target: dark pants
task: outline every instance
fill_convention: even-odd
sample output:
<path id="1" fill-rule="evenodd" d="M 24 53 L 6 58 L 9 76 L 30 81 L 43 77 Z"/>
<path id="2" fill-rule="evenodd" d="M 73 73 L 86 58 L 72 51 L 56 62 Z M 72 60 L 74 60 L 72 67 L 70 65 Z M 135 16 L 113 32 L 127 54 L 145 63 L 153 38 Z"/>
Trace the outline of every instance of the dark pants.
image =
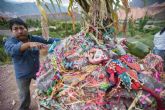
<path id="1" fill-rule="evenodd" d="M 29 110 L 30 102 L 31 102 L 30 93 L 30 88 L 31 78 L 25 78 L 27 79 L 23 78 L 21 79 L 16 79 L 17 84 L 19 91 L 20 105 L 19 110 Z"/>

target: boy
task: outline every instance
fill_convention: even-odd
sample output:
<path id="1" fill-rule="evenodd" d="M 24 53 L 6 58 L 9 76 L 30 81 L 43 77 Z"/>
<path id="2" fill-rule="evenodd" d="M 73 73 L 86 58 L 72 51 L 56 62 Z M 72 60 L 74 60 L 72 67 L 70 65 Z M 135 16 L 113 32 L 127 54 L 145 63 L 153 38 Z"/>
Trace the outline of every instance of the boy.
<path id="1" fill-rule="evenodd" d="M 30 84 L 32 79 L 35 79 L 36 76 L 35 75 L 39 68 L 39 49 L 46 48 L 47 48 L 47 45 L 45 44 L 49 44 L 54 42 L 54 40 L 59 41 L 59 39 L 53 39 L 45 40 L 41 37 L 30 35 L 28 33 L 28 28 L 24 21 L 22 19 L 18 18 L 14 18 L 9 21 L 9 27 L 11 31 L 13 36 L 9 37 L 5 42 L 4 47 L 7 53 L 12 57 L 12 61 L 14 65 L 16 79 L 17 85 L 19 90 L 20 104 L 19 110 L 29 110 L 30 102 L 31 101 L 30 94 L 30 88 L 29 90 Z"/>

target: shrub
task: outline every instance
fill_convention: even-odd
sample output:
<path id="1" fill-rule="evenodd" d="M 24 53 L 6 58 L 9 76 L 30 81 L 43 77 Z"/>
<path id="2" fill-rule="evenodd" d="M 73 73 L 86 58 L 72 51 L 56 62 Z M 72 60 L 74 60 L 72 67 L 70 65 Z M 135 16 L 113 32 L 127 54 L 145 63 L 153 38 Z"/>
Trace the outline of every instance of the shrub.
<path id="1" fill-rule="evenodd" d="M 0 64 L 8 63 L 11 62 L 11 59 L 6 53 L 3 46 L 3 40 L 5 36 L 0 36 Z"/>
<path id="2" fill-rule="evenodd" d="M 139 20 L 139 31 L 142 31 L 143 33 L 143 29 L 144 27 L 147 23 L 149 19 L 149 17 L 147 16 L 145 16 Z"/>
<path id="3" fill-rule="evenodd" d="M 9 23 L 5 20 L 0 20 L 0 29 L 8 29 L 9 25 Z"/>
<path id="4" fill-rule="evenodd" d="M 36 19 L 37 20 L 27 19 L 26 18 L 26 23 L 28 26 L 29 27 L 41 27 L 41 25 L 40 20 Z"/>

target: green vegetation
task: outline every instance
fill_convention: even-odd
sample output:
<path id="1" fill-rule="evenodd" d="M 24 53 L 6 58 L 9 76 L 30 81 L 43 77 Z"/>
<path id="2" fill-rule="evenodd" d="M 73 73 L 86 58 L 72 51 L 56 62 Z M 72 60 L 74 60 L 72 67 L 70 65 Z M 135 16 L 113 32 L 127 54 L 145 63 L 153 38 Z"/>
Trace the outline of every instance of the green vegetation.
<path id="1" fill-rule="evenodd" d="M 137 23 L 128 22 L 128 33 L 127 31 L 128 40 L 134 41 L 138 41 L 142 42 L 147 45 L 152 49 L 153 47 L 153 43 L 154 35 L 162 29 L 165 25 L 165 21 L 160 21 L 162 22 L 156 21 L 152 22 L 154 21 L 150 21 L 152 20 L 148 17 L 146 17 L 139 19 L 137 22 Z"/>
<path id="2" fill-rule="evenodd" d="M 9 25 L 7 21 L 5 20 L 0 20 L 0 29 L 8 29 Z"/>
<path id="3" fill-rule="evenodd" d="M 25 21 L 29 28 L 32 27 L 41 27 L 41 25 L 40 20 L 36 19 L 36 20 L 29 19 L 25 19 L 27 20 Z"/>
<path id="4" fill-rule="evenodd" d="M 62 38 L 67 37 L 70 35 L 72 35 L 78 33 L 80 30 L 81 25 L 80 27 L 80 23 L 76 22 L 78 23 L 75 24 L 76 30 L 74 33 L 72 26 L 72 24 L 73 23 L 69 22 L 55 21 L 49 21 L 49 25 L 50 25 L 49 29 L 49 33 L 50 37 Z M 41 28 L 40 30 L 31 32 L 31 34 L 38 35 L 42 35 Z"/>
<path id="5" fill-rule="evenodd" d="M 145 16 L 139 20 L 139 31 L 142 31 L 143 33 L 143 29 L 144 27 L 147 23 L 149 19 L 149 17 Z"/>
<path id="6" fill-rule="evenodd" d="M 134 32 L 136 33 L 134 37 L 129 37 L 129 35 L 127 39 L 131 41 L 138 41 L 142 42 L 147 45 L 152 49 L 153 48 L 153 44 L 154 34 L 153 36 L 152 32 L 147 33 L 143 33 L 139 31 Z M 157 32 L 158 32 L 158 31 L 157 30 Z M 128 33 L 129 33 L 129 32 L 128 31 Z"/>
<path id="7" fill-rule="evenodd" d="M 4 36 L 0 36 L 0 64 L 9 63 L 11 60 L 11 58 L 6 54 L 4 49 L 3 46 L 3 39 L 6 37 Z"/>
<path id="8" fill-rule="evenodd" d="M 128 22 L 128 30 L 131 36 L 135 36 L 135 24 L 133 18 L 130 18 Z"/>

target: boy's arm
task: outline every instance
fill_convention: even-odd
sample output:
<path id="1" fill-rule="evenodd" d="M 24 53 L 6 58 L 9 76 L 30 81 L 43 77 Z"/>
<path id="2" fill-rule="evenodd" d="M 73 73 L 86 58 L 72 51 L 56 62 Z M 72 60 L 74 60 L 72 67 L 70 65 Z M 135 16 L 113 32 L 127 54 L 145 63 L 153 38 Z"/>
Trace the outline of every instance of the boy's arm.
<path id="1" fill-rule="evenodd" d="M 22 53 L 26 50 L 30 48 L 36 48 L 40 49 L 48 46 L 45 45 L 45 44 L 37 42 L 29 42 L 25 43 L 21 42 L 16 43 L 12 41 L 8 40 L 7 42 L 6 40 L 4 47 L 6 52 L 12 56 L 18 55 L 22 55 Z"/>
<path id="2" fill-rule="evenodd" d="M 4 46 L 6 53 L 12 56 L 18 55 L 22 55 L 22 51 L 21 53 L 20 48 L 23 43 L 22 42 L 16 43 L 15 42 L 10 40 L 6 40 L 5 44 L 4 45 Z"/>
<path id="3" fill-rule="evenodd" d="M 34 37 L 36 42 L 40 42 L 46 44 L 52 44 L 55 40 L 57 42 L 61 40 L 60 38 L 50 38 L 47 40 L 46 40 L 42 37 L 36 36 L 38 37 Z"/>
<path id="4" fill-rule="evenodd" d="M 31 48 L 38 48 L 39 49 L 47 47 L 45 44 L 37 42 L 26 42 L 28 43 L 23 43 L 20 48 L 20 51 L 23 52 L 28 49 Z"/>

